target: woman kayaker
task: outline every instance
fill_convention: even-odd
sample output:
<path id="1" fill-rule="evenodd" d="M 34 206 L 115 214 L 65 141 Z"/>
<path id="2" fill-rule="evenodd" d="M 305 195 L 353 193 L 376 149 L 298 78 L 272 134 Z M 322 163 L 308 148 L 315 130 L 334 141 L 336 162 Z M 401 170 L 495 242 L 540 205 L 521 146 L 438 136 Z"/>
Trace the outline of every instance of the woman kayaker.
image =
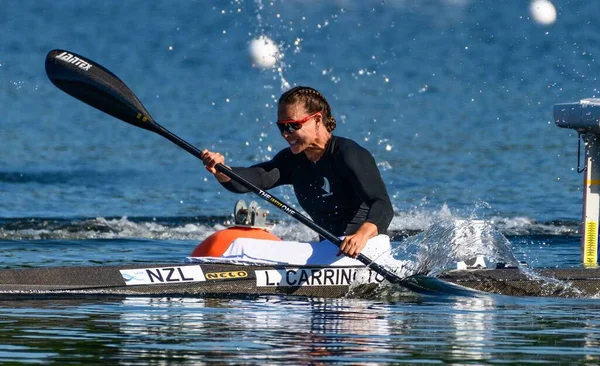
<path id="1" fill-rule="evenodd" d="M 248 167 L 232 167 L 231 169 L 264 191 L 285 184 L 292 184 L 299 203 L 315 223 L 337 236 L 344 236 L 339 251 L 347 256 L 356 257 L 366 245 L 369 239 L 379 234 L 385 234 L 393 216 L 393 209 L 384 183 L 373 156 L 355 141 L 331 134 L 336 126 L 336 119 L 332 116 L 330 105 L 321 93 L 311 87 L 297 86 L 282 94 L 279 100 L 277 126 L 289 146 L 278 153 L 271 160 Z M 204 149 L 201 157 L 206 167 L 227 190 L 237 193 L 244 193 L 249 191 L 214 168 L 217 163 L 225 164 L 224 155 Z"/>

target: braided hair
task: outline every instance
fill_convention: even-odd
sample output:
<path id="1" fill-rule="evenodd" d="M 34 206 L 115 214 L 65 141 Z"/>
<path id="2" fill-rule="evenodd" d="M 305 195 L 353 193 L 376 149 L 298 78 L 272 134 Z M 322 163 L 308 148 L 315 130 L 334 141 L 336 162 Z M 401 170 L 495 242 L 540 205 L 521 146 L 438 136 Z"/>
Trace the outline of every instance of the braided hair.
<path id="1" fill-rule="evenodd" d="M 322 94 L 318 91 L 310 87 L 302 86 L 296 86 L 282 94 L 279 100 L 279 105 L 290 105 L 299 102 L 303 102 L 308 114 L 316 113 L 323 110 L 323 124 L 328 132 L 332 132 L 336 126 L 336 120 L 332 115 L 330 105 Z"/>

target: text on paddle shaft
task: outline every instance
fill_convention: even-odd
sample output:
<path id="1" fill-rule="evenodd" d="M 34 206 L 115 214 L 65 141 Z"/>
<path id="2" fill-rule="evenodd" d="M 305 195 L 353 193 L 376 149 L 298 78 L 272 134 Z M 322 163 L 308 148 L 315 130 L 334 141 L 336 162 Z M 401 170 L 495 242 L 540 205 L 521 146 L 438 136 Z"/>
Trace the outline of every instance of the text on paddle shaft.
<path id="1" fill-rule="evenodd" d="M 308 269 L 280 269 L 256 271 L 257 282 L 257 286 L 262 287 L 279 286 L 277 287 L 314 286 L 336 286 L 349 285 L 356 280 L 359 272 L 356 268 L 312 268 Z M 377 282 L 381 282 L 385 279 L 373 271 L 367 270 L 361 271 L 361 282 L 372 283 Z"/>
<path id="2" fill-rule="evenodd" d="M 55 57 L 66 62 L 74 65 L 86 71 L 88 71 L 92 68 L 92 64 L 89 63 L 67 52 L 64 52 L 59 55 Z"/>
<path id="3" fill-rule="evenodd" d="M 261 198 L 262 198 L 271 203 L 285 212 L 291 215 L 297 214 L 296 213 L 296 212 L 266 192 L 261 190 L 257 193 Z"/>

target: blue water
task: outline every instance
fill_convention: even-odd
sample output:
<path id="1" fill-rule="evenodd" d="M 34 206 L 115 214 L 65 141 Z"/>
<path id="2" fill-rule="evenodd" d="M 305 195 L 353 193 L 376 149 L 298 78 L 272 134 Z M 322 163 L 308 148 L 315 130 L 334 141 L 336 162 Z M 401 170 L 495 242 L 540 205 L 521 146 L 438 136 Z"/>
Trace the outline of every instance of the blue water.
<path id="1" fill-rule="evenodd" d="M 0 3 L 0 243 L 3 252 L 0 267 L 180 261 L 206 236 L 228 225 L 236 199 L 260 199 L 232 195 L 215 183 L 197 159 L 161 137 L 118 121 L 66 95 L 52 85 L 44 73 L 46 52 L 57 47 L 79 53 L 107 67 L 128 85 L 160 124 L 197 147 L 223 152 L 229 165 L 246 165 L 266 160 L 286 145 L 274 125 L 276 101 L 286 85 L 310 85 L 320 90 L 329 100 L 338 123 L 335 133 L 358 141 L 374 154 L 396 210 L 390 229 L 394 245 L 444 219 L 486 219 L 509 240 L 515 256 L 535 266 L 579 267 L 579 224 L 581 213 L 581 174 L 577 173 L 577 133 L 554 126 L 552 105 L 597 96 L 598 1 L 552 0 L 559 16 L 553 25 L 540 25 L 531 18 L 528 1 L 444 0 L 410 1 L 161 1 L 31 1 L 5 0 Z M 462 363 L 532 362 L 596 363 L 598 359 L 598 303 L 592 299 L 550 300 L 493 298 L 484 300 L 409 297 L 396 300 L 327 300 L 265 299 L 253 301 L 198 299 L 128 300 L 93 302 L 0 301 L 0 362 L 72 363 L 79 359 L 128 364 L 155 362 L 178 363 L 221 360 L 231 363 L 327 362 L 378 363 Z M 250 41 L 261 34 L 273 38 L 284 56 L 273 70 L 254 67 L 247 48 Z M 274 208 L 269 208 L 276 234 L 286 239 L 309 240 L 316 235 Z M 280 188 L 271 192 L 298 209 L 292 189 Z"/>

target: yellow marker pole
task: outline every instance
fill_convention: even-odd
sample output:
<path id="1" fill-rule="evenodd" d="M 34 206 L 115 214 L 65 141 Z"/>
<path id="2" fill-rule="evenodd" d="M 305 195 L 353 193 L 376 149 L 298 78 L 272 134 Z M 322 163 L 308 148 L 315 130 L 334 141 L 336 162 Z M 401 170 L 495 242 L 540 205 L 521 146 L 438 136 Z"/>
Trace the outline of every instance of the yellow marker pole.
<path id="1" fill-rule="evenodd" d="M 598 225 L 600 213 L 600 141 L 596 135 L 588 133 L 583 136 L 585 144 L 585 161 L 584 184 L 583 215 L 582 238 L 582 258 L 584 266 L 587 268 L 597 267 L 598 263 Z"/>

